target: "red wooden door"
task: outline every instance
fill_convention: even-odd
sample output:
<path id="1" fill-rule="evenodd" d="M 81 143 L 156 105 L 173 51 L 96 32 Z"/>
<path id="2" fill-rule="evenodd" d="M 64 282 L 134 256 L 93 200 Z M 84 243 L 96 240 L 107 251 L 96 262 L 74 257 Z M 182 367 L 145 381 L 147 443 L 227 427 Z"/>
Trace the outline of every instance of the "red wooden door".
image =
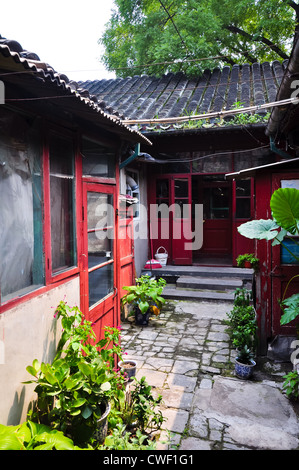
<path id="1" fill-rule="evenodd" d="M 191 203 L 191 175 L 187 175 L 183 177 L 172 177 L 171 182 L 171 205 L 173 210 L 171 211 L 172 217 L 172 253 L 173 263 L 177 265 L 192 265 L 192 250 L 190 246 L 193 237 L 192 232 Z"/>
<path id="2" fill-rule="evenodd" d="M 81 307 L 87 319 L 93 323 L 93 327 L 98 339 L 103 338 L 104 326 L 115 326 L 119 324 L 117 302 L 118 298 L 116 286 L 115 239 L 116 232 L 115 227 L 116 223 L 115 212 L 115 187 L 101 184 L 84 183 L 83 186 L 83 256 L 81 276 Z"/>
<path id="3" fill-rule="evenodd" d="M 291 257 L 287 250 L 280 245 L 272 247 L 272 264 L 271 268 L 272 288 L 272 335 L 296 335 L 295 321 L 283 326 L 280 325 L 280 320 L 282 312 L 279 301 L 292 295 L 299 292 L 299 278 L 295 278 L 295 280 L 291 282 L 286 292 L 285 291 L 288 282 L 294 275 L 299 274 L 299 264 L 295 258 Z M 281 187 L 291 187 L 299 189 L 299 173 L 286 173 L 274 175 L 272 179 L 272 192 Z M 295 248 L 291 239 L 284 238 L 284 244 L 287 245 L 292 250 Z M 293 239 L 298 237 L 292 237 Z"/>
<path id="4" fill-rule="evenodd" d="M 212 257 L 227 256 L 232 254 L 232 231 L 231 208 L 231 186 L 230 182 L 224 180 L 222 176 L 206 175 L 208 176 L 195 176 L 193 179 L 193 200 L 203 205 L 203 241 L 202 248 L 194 252 L 193 260 L 199 262 L 204 257 Z"/>

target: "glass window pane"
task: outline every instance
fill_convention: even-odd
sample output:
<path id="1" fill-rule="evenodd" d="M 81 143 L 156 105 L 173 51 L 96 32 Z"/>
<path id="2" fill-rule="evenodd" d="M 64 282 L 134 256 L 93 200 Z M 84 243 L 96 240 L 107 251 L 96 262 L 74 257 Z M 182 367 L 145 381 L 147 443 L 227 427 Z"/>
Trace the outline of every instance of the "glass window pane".
<path id="1" fill-rule="evenodd" d="M 85 138 L 84 137 L 82 145 L 83 169 L 83 176 L 104 177 L 115 177 L 115 153 L 109 148 L 102 146 L 95 142 Z"/>
<path id="2" fill-rule="evenodd" d="M 51 239 L 52 261 L 52 272 L 54 273 L 72 266 L 76 264 L 75 208 L 74 199 L 74 154 L 72 141 L 53 134 L 50 141 L 50 193 L 51 215 Z"/>
<path id="3" fill-rule="evenodd" d="M 89 273 L 89 305 L 90 307 L 96 303 L 110 293 L 113 292 L 113 273 L 114 267 L 113 263 L 107 265 L 93 271 Z"/>
<path id="4" fill-rule="evenodd" d="M 99 230 L 101 231 L 93 231 L 88 234 L 88 267 L 90 268 L 94 266 L 99 265 L 109 260 L 112 256 L 113 246 L 112 244 L 113 240 L 111 234 L 111 230 L 107 231 Z"/>
<path id="5" fill-rule="evenodd" d="M 224 219 L 229 217 L 229 192 L 228 188 L 222 187 L 214 187 L 210 188 L 204 188 L 204 201 L 203 205 L 204 213 L 204 219 Z"/>
<path id="6" fill-rule="evenodd" d="M 113 196 L 111 195 L 93 192 L 88 192 L 87 197 L 87 218 L 88 230 L 94 229 L 98 229 L 113 226 L 113 218 L 114 214 L 113 201 Z"/>
<path id="7" fill-rule="evenodd" d="M 168 200 L 169 194 L 169 181 L 166 179 L 159 179 L 161 180 L 157 180 L 156 187 L 156 197 L 160 199 L 161 198 L 167 198 Z"/>
<path id="8" fill-rule="evenodd" d="M 189 187 L 188 183 L 188 179 L 175 179 L 174 183 L 175 187 L 175 198 L 188 198 L 188 187 Z"/>
<path id="9" fill-rule="evenodd" d="M 0 301 L 4 302 L 31 291 L 44 284 L 43 244 L 42 221 L 42 196 L 40 158 L 41 153 L 40 130 L 37 125 L 29 119 L 2 108 L 2 113 L 0 131 L 0 258 L 0 289 L 1 297 Z"/>
<path id="10" fill-rule="evenodd" d="M 251 192 L 251 181 L 249 180 L 237 180 L 236 183 L 236 196 L 242 197 L 249 196 L 250 198 Z"/>
<path id="11" fill-rule="evenodd" d="M 236 201 L 236 218 L 239 219 L 249 219 L 251 214 L 250 205 L 250 199 L 248 198 L 237 198 Z"/>
<path id="12" fill-rule="evenodd" d="M 88 236 L 88 269 L 97 268 L 89 272 L 89 306 L 91 306 L 113 291 L 113 251 L 114 221 L 113 195 L 109 194 L 93 192 L 87 192 L 87 214 Z M 104 265 L 108 261 L 112 261 L 112 263 Z"/>

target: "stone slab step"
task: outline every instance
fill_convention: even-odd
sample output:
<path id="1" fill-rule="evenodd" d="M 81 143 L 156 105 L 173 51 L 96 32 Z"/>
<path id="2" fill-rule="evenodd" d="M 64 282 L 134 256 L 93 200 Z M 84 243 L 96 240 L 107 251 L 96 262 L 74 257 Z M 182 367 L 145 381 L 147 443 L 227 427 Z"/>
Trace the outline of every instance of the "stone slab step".
<path id="1" fill-rule="evenodd" d="M 232 289 L 234 290 L 242 287 L 243 283 L 242 279 L 236 278 L 206 278 L 191 276 L 180 276 L 176 282 L 176 286 L 179 288 L 203 289 L 218 290 Z"/>
<path id="2" fill-rule="evenodd" d="M 191 290 L 177 289 L 174 287 L 166 286 L 163 290 L 163 294 L 162 294 L 165 299 L 182 300 L 207 300 L 222 301 L 220 300 L 229 301 L 234 301 L 234 292 L 224 292 L 208 291 Z"/>
<path id="3" fill-rule="evenodd" d="M 224 267 L 196 266 L 179 266 L 167 265 L 161 268 L 151 270 L 143 270 L 141 274 L 148 274 L 156 276 L 173 276 L 177 277 L 182 276 L 191 276 L 198 277 L 198 276 L 206 278 L 209 277 L 228 277 L 239 278 L 245 280 L 252 280 L 253 275 L 254 271 L 250 269 L 234 267 Z"/>

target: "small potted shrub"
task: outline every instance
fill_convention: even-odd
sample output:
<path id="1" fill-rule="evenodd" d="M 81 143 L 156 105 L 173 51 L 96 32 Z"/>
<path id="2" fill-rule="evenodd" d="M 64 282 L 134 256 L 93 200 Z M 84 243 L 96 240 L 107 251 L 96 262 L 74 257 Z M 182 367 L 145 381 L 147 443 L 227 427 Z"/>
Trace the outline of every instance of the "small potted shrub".
<path id="1" fill-rule="evenodd" d="M 250 268 L 254 269 L 255 273 L 258 269 L 259 265 L 259 259 L 254 256 L 254 254 L 250 254 L 246 253 L 247 254 L 239 255 L 236 260 L 237 262 L 237 266 L 243 268 Z"/>
<path id="2" fill-rule="evenodd" d="M 253 351 L 246 345 L 245 345 L 240 349 L 239 349 L 237 357 L 235 361 L 235 371 L 236 375 L 240 378 L 247 379 L 251 377 L 253 368 L 256 364 L 257 363 L 253 360 L 254 354 L 253 356 Z"/>
<path id="3" fill-rule="evenodd" d="M 154 279 L 147 275 L 145 275 L 136 279 L 136 285 L 123 287 L 128 293 L 122 299 L 122 304 L 132 304 L 134 307 L 134 311 L 136 324 L 143 325 L 147 325 L 151 313 L 157 315 L 159 314 L 163 304 L 165 303 L 165 299 L 161 295 L 166 282 L 164 279 L 160 278 L 158 280 Z"/>

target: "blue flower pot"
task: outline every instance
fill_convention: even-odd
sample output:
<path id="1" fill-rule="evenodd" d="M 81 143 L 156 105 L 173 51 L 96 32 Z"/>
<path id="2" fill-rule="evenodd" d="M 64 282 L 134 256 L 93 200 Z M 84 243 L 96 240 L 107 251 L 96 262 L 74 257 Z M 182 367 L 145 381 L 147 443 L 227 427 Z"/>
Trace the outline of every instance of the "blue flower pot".
<path id="1" fill-rule="evenodd" d="M 238 362 L 238 357 L 235 361 L 235 372 L 238 377 L 244 379 L 248 379 L 252 374 L 253 368 L 256 364 L 257 363 L 253 360 L 252 359 L 250 364 L 244 364 L 240 362 Z"/>

